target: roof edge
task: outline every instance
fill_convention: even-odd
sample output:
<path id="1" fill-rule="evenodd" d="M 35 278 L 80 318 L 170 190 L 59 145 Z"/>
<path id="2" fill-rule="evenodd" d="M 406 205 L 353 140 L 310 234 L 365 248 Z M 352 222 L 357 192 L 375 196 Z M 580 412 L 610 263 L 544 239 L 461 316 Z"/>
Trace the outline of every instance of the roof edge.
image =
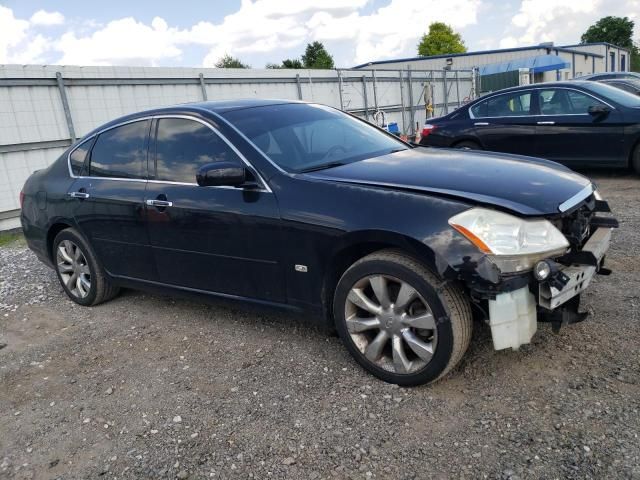
<path id="1" fill-rule="evenodd" d="M 356 69 L 372 65 L 395 63 L 423 60 L 445 58 L 453 58 L 463 56 L 470 56 L 487 54 L 534 50 L 554 50 L 591 56 L 603 59 L 603 55 L 577 50 L 570 49 L 573 47 L 599 45 L 607 45 L 621 50 L 630 51 L 627 48 L 621 47 L 605 42 L 596 42 L 594 43 L 588 43 L 569 45 L 555 46 L 537 45 L 521 47 L 517 47 L 502 49 L 496 49 L 480 51 L 476 51 L 461 53 L 409 57 L 397 59 L 382 60 L 367 62 L 351 68 Z"/>

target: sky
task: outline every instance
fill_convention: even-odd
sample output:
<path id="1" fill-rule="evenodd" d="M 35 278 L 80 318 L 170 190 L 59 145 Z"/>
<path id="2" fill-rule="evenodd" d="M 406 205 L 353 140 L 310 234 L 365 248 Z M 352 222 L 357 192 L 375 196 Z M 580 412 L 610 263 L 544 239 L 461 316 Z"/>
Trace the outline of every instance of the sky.
<path id="1" fill-rule="evenodd" d="M 317 40 L 323 42 L 338 67 L 346 67 L 377 60 L 416 56 L 418 41 L 431 22 L 442 20 L 461 34 L 469 51 L 526 46 L 551 41 L 558 45 L 578 43 L 583 32 L 598 19 L 606 15 L 627 16 L 637 22 L 634 38 L 640 38 L 640 0 L 288 0 L 186 0 L 176 1 L 118 0 L 100 1 L 74 0 L 0 0 L 0 63 L 31 64 L 211 67 L 223 54 L 229 54 L 256 68 L 263 68 L 268 63 L 279 63 L 286 58 L 300 58 L 307 43 Z"/>

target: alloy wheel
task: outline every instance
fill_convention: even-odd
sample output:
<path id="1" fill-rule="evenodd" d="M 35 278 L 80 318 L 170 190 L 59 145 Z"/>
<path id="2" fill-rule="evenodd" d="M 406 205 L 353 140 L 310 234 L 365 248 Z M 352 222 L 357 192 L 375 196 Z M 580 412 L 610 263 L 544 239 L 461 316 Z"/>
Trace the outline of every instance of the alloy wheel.
<path id="1" fill-rule="evenodd" d="M 69 240 L 64 240 L 58 244 L 56 255 L 57 269 L 64 284 L 72 295 L 78 298 L 84 298 L 89 294 L 91 287 L 91 275 L 89 266 L 85 256 L 80 248 L 73 242 Z"/>
<path id="2" fill-rule="evenodd" d="M 349 293 L 345 305 L 345 316 L 347 329 L 353 342 L 368 361 L 385 370 L 399 374 L 413 374 L 423 369 L 432 360 L 437 344 L 437 330 L 434 316 L 428 304 L 415 288 L 406 282 L 388 275 L 371 275 L 362 278 L 354 284 Z"/>

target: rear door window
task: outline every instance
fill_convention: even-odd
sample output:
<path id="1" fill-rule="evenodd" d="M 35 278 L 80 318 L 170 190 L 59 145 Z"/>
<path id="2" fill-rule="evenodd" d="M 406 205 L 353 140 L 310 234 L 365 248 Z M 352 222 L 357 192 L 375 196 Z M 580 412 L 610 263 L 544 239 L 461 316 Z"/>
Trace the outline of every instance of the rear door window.
<path id="1" fill-rule="evenodd" d="M 136 179 L 146 178 L 147 139 L 150 126 L 150 120 L 142 120 L 115 127 L 100 134 L 97 139 L 90 154 L 90 175 L 96 177 Z"/>
<path id="2" fill-rule="evenodd" d="M 160 118 L 157 123 L 156 144 L 156 180 L 195 184 L 197 172 L 202 166 L 219 161 L 234 161 L 242 165 L 242 161 L 226 142 L 209 127 L 197 121 L 180 118 Z"/>
<path id="3" fill-rule="evenodd" d="M 490 98 L 471 107 L 471 112 L 475 118 L 490 117 L 502 117 L 527 116 L 531 114 L 531 102 L 532 94 L 529 90 L 525 92 L 516 92 L 508 94 L 500 95 Z"/>

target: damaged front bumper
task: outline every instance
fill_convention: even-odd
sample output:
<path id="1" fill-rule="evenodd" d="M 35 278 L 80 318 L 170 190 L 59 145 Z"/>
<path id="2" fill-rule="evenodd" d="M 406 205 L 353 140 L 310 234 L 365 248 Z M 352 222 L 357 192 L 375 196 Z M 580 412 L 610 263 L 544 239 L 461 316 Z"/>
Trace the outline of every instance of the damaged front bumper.
<path id="1" fill-rule="evenodd" d="M 517 349 L 522 345 L 530 342 L 537 329 L 537 321 L 551 322 L 555 332 L 563 325 L 584 320 L 587 314 L 578 312 L 580 293 L 588 287 L 594 276 L 598 273 L 606 274 L 610 273 L 604 266 L 604 257 L 609 247 L 612 228 L 596 228 L 577 256 L 567 258 L 575 262 L 567 265 L 557 263 L 552 259 L 548 260 L 555 265 L 553 274 L 544 281 L 538 282 L 530 272 L 526 277 L 526 284 L 513 290 L 497 294 L 488 300 L 489 320 L 495 350 L 510 348 Z M 524 282 L 525 276 L 517 276 Z"/>

